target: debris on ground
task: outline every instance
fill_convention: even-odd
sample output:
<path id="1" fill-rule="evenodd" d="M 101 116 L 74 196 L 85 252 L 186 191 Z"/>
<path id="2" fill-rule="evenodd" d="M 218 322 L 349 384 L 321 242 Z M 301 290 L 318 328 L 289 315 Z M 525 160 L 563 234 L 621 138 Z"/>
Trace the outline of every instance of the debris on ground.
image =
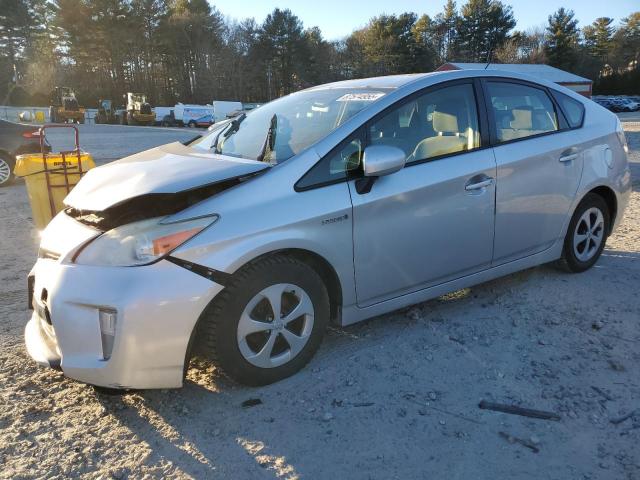
<path id="1" fill-rule="evenodd" d="M 478 405 L 480 409 L 490 410 L 505 413 L 540 419 L 560 421 L 561 417 L 556 413 L 520 407 L 513 405 L 495 403 L 482 400 Z"/>
<path id="2" fill-rule="evenodd" d="M 635 409 L 637 410 L 633 410 L 626 414 L 616 418 L 610 419 L 610 422 L 615 425 L 619 424 L 627 420 L 628 419 L 640 414 L 640 409 Z"/>
<path id="3" fill-rule="evenodd" d="M 252 398 L 246 400 L 242 402 L 242 406 L 243 408 L 247 408 L 255 406 L 260 405 L 264 402 L 259 398 Z"/>
<path id="4" fill-rule="evenodd" d="M 506 439 L 509 443 L 514 444 L 516 443 L 522 445 L 531 450 L 535 453 L 539 453 L 539 448 L 533 443 L 527 440 L 516 437 L 500 430 L 499 434 L 502 438 Z"/>

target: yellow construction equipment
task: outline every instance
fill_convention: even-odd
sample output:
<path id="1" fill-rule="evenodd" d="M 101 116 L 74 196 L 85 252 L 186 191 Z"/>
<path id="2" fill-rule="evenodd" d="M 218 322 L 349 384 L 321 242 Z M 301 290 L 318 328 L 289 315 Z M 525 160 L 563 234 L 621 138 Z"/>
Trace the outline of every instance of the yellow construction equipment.
<path id="1" fill-rule="evenodd" d="M 67 87 L 55 87 L 51 95 L 51 103 L 49 108 L 50 120 L 51 123 L 66 123 L 71 122 L 73 123 L 84 124 L 85 120 L 85 109 L 80 107 L 76 98 L 75 94 L 71 88 Z"/>
<path id="2" fill-rule="evenodd" d="M 147 101 L 146 95 L 139 93 L 134 93 L 128 92 L 126 96 L 127 100 L 126 111 L 120 116 L 121 124 L 126 125 L 153 125 L 155 122 L 155 113 L 151 106 Z"/>

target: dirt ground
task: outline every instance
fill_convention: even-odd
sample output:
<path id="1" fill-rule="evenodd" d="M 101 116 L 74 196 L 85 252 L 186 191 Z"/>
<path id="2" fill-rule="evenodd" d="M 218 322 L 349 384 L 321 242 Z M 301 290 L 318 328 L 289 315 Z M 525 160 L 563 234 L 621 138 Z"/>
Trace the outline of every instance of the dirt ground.
<path id="1" fill-rule="evenodd" d="M 389 479 L 425 478 L 468 479 L 640 479 L 640 409 L 623 421 L 619 418 L 640 407 L 640 170 L 640 123 L 625 122 L 633 160 L 634 193 L 622 225 L 609 241 L 598 265 L 582 275 L 568 275 L 548 266 L 535 268 L 343 329 L 331 329 L 316 358 L 302 372 L 282 382 L 263 388 L 244 388 L 219 379 L 212 367 L 200 361 L 190 369 L 184 389 L 134 392 L 114 396 L 65 378 L 61 373 L 37 367 L 26 355 L 21 336 L 29 314 L 26 308 L 26 277 L 36 255 L 37 233 L 30 226 L 27 199 L 21 183 L 0 191 L 0 478 L 223 478 L 246 479 L 280 478 Z M 541 420 L 478 409 L 480 399 L 559 413 L 561 421 Z M 261 403 L 247 408 L 242 402 L 258 399 Z"/>

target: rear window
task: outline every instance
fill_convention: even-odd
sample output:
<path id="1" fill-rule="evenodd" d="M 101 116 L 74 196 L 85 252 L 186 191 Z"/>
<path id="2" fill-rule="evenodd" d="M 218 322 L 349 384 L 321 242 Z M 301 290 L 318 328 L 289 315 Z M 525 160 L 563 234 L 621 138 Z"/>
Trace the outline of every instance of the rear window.
<path id="1" fill-rule="evenodd" d="M 560 105 L 567 118 L 570 128 L 577 128 L 581 126 L 583 122 L 585 108 L 582 103 L 562 93 L 552 90 L 552 93 L 555 99 Z"/>

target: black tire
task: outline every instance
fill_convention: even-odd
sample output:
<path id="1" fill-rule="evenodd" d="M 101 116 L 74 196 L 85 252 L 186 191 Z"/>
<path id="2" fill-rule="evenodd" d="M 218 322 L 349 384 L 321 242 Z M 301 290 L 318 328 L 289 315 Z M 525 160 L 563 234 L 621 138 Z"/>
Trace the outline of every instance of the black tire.
<path id="1" fill-rule="evenodd" d="M 564 242 L 562 256 L 557 264 L 564 270 L 571 273 L 578 273 L 586 271 L 596 263 L 600 256 L 605 246 L 607 237 L 610 230 L 610 221 L 611 215 L 607 204 L 601 196 L 593 193 L 590 193 L 585 196 L 576 209 L 569 224 Z M 600 211 L 603 217 L 602 234 L 602 238 L 597 248 L 588 259 L 582 260 L 578 257 L 574 248 L 574 239 L 577 232 L 576 229 L 584 214 L 591 209 L 596 209 Z M 587 246 L 591 240 L 586 240 Z"/>
<path id="2" fill-rule="evenodd" d="M 196 128 L 196 122 L 192 121 L 189 121 L 188 123 L 188 127 L 191 128 Z"/>
<path id="3" fill-rule="evenodd" d="M 200 344 L 205 348 L 205 353 L 219 368 L 224 375 L 242 384 L 253 386 L 267 385 L 291 376 L 307 364 L 320 346 L 330 317 L 329 296 L 325 285 L 315 270 L 299 260 L 285 256 L 272 256 L 249 264 L 236 273 L 223 291 L 212 301 L 203 314 L 199 327 Z M 254 365 L 245 358 L 240 350 L 237 334 L 240 317 L 250 301 L 260 292 L 266 288 L 281 283 L 291 284 L 302 288 L 313 304 L 313 325 L 307 342 L 298 353 L 284 364 L 270 368 L 262 368 Z M 276 333 L 276 341 L 282 334 Z"/>
<path id="4" fill-rule="evenodd" d="M 15 178 L 13 172 L 15 165 L 15 159 L 8 155 L 0 153 L 0 188 L 8 186 L 12 184 Z"/>

